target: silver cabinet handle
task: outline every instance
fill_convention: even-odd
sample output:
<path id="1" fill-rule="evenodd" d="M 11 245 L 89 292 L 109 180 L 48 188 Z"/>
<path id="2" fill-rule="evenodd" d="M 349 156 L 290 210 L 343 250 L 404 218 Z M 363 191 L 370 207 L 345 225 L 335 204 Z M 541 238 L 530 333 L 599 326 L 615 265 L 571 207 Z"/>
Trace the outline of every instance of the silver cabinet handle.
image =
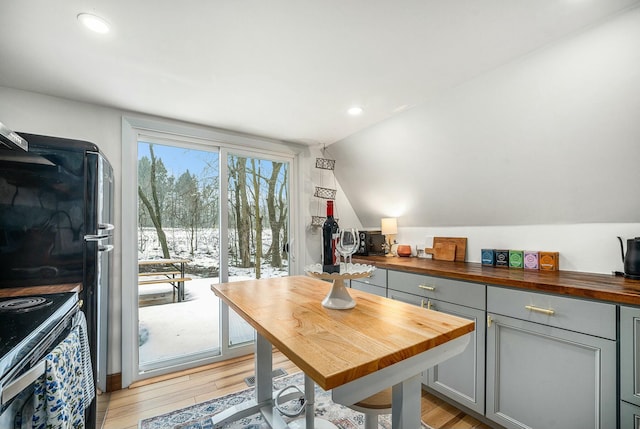
<path id="1" fill-rule="evenodd" d="M 540 313 L 551 316 L 555 314 L 555 311 L 552 309 L 547 309 L 534 306 L 530 305 L 526 305 L 525 308 L 528 310 L 535 312 Z"/>
<path id="2" fill-rule="evenodd" d="M 435 291 L 435 287 L 427 285 L 418 285 L 419 288 L 429 291 Z"/>

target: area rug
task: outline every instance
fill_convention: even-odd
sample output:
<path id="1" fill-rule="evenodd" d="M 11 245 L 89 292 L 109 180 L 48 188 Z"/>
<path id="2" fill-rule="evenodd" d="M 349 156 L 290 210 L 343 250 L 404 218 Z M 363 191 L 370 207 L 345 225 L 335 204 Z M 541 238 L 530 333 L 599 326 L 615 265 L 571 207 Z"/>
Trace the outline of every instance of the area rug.
<path id="1" fill-rule="evenodd" d="M 239 404 L 254 397 L 254 387 L 165 414 L 141 420 L 139 424 L 139 429 L 215 429 L 210 421 L 210 417 L 234 405 Z M 315 415 L 330 421 L 340 429 L 364 429 L 364 415 L 349 408 L 332 402 L 330 391 L 325 391 L 315 386 Z M 226 429 L 263 429 L 268 427 L 261 415 L 259 413 L 231 423 L 225 426 Z M 293 385 L 297 386 L 302 390 L 304 386 L 304 374 L 296 373 L 274 380 L 274 389 L 278 390 Z M 391 429 L 390 415 L 379 415 L 378 419 L 379 429 Z M 426 424 L 422 423 L 422 429 L 430 429 Z M 293 419 L 283 416 L 284 420 L 288 422 Z"/>

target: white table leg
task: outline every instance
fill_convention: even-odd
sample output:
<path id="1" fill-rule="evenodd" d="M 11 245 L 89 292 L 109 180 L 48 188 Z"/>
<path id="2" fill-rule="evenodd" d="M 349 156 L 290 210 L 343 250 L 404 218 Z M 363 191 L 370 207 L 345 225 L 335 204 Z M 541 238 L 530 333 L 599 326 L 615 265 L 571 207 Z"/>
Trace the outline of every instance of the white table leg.
<path id="1" fill-rule="evenodd" d="M 259 334 L 256 334 L 255 356 L 256 392 L 256 399 L 258 403 L 268 400 L 272 398 L 273 383 L 272 374 L 272 347 L 271 343 Z"/>
<path id="2" fill-rule="evenodd" d="M 314 429 L 315 409 L 315 385 L 314 381 L 305 374 L 305 409 L 306 429 Z"/>
<path id="3" fill-rule="evenodd" d="M 291 421 L 288 425 L 289 429 L 339 429 L 334 424 L 327 420 L 322 418 L 315 418 L 315 382 L 305 374 L 305 385 L 304 389 L 305 395 L 305 416 L 304 421 L 302 418 Z"/>
<path id="4" fill-rule="evenodd" d="M 262 412 L 269 424 L 273 426 L 274 419 L 281 423 L 280 426 L 284 425 L 279 415 L 273 413 L 273 402 L 272 359 L 272 345 L 261 335 L 257 334 L 256 338 L 255 359 L 254 358 L 256 380 L 255 385 L 255 390 L 256 394 L 255 398 L 244 403 L 233 406 L 215 415 L 211 419 L 213 427 L 220 427 L 225 424 L 256 413 Z"/>
<path id="5" fill-rule="evenodd" d="M 421 381 L 418 374 L 392 387 L 392 429 L 412 429 L 421 427 Z"/>

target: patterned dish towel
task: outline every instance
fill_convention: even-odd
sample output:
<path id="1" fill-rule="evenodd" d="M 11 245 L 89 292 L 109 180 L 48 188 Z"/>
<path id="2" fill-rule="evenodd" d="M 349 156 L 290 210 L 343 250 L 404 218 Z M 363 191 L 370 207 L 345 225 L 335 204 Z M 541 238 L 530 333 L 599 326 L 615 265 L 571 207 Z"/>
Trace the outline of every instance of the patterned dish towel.
<path id="1" fill-rule="evenodd" d="M 85 408 L 89 406 L 95 397 L 96 392 L 93 375 L 88 336 L 88 331 L 86 317 L 83 311 L 78 311 L 72 320 L 73 326 L 79 326 L 79 337 L 82 355 L 84 372 L 83 383 L 84 396 L 85 404 Z"/>
<path id="2" fill-rule="evenodd" d="M 84 382 L 85 374 L 82 347 L 80 339 L 80 329 L 78 325 L 71 330 L 69 335 L 50 353 L 45 357 L 46 365 L 45 374 L 36 381 L 34 395 L 35 403 L 33 419 L 33 428 L 38 429 L 66 429 L 71 428 L 80 429 L 85 427 L 85 407 Z"/>

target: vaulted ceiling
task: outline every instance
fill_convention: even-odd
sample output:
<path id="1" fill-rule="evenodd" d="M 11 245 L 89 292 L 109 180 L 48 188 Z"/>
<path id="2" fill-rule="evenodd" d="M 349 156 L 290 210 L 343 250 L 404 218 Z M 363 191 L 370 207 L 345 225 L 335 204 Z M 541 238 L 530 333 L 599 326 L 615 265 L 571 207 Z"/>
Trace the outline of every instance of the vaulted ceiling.
<path id="1" fill-rule="evenodd" d="M 184 0 L 108 0 L 22 0 L 1 2 L 0 9 L 0 85 L 128 110 L 135 111 L 310 145 L 331 144 L 430 99 L 492 69 L 598 23 L 639 2 L 635 0 L 460 0 L 456 1 L 414 0 L 389 1 L 353 0 L 300 1 L 296 0 Z M 104 18 L 111 24 L 111 32 L 105 35 L 90 33 L 77 22 L 77 14 L 88 11 Z M 360 105 L 365 111 L 359 116 L 346 115 L 347 108 Z"/>

